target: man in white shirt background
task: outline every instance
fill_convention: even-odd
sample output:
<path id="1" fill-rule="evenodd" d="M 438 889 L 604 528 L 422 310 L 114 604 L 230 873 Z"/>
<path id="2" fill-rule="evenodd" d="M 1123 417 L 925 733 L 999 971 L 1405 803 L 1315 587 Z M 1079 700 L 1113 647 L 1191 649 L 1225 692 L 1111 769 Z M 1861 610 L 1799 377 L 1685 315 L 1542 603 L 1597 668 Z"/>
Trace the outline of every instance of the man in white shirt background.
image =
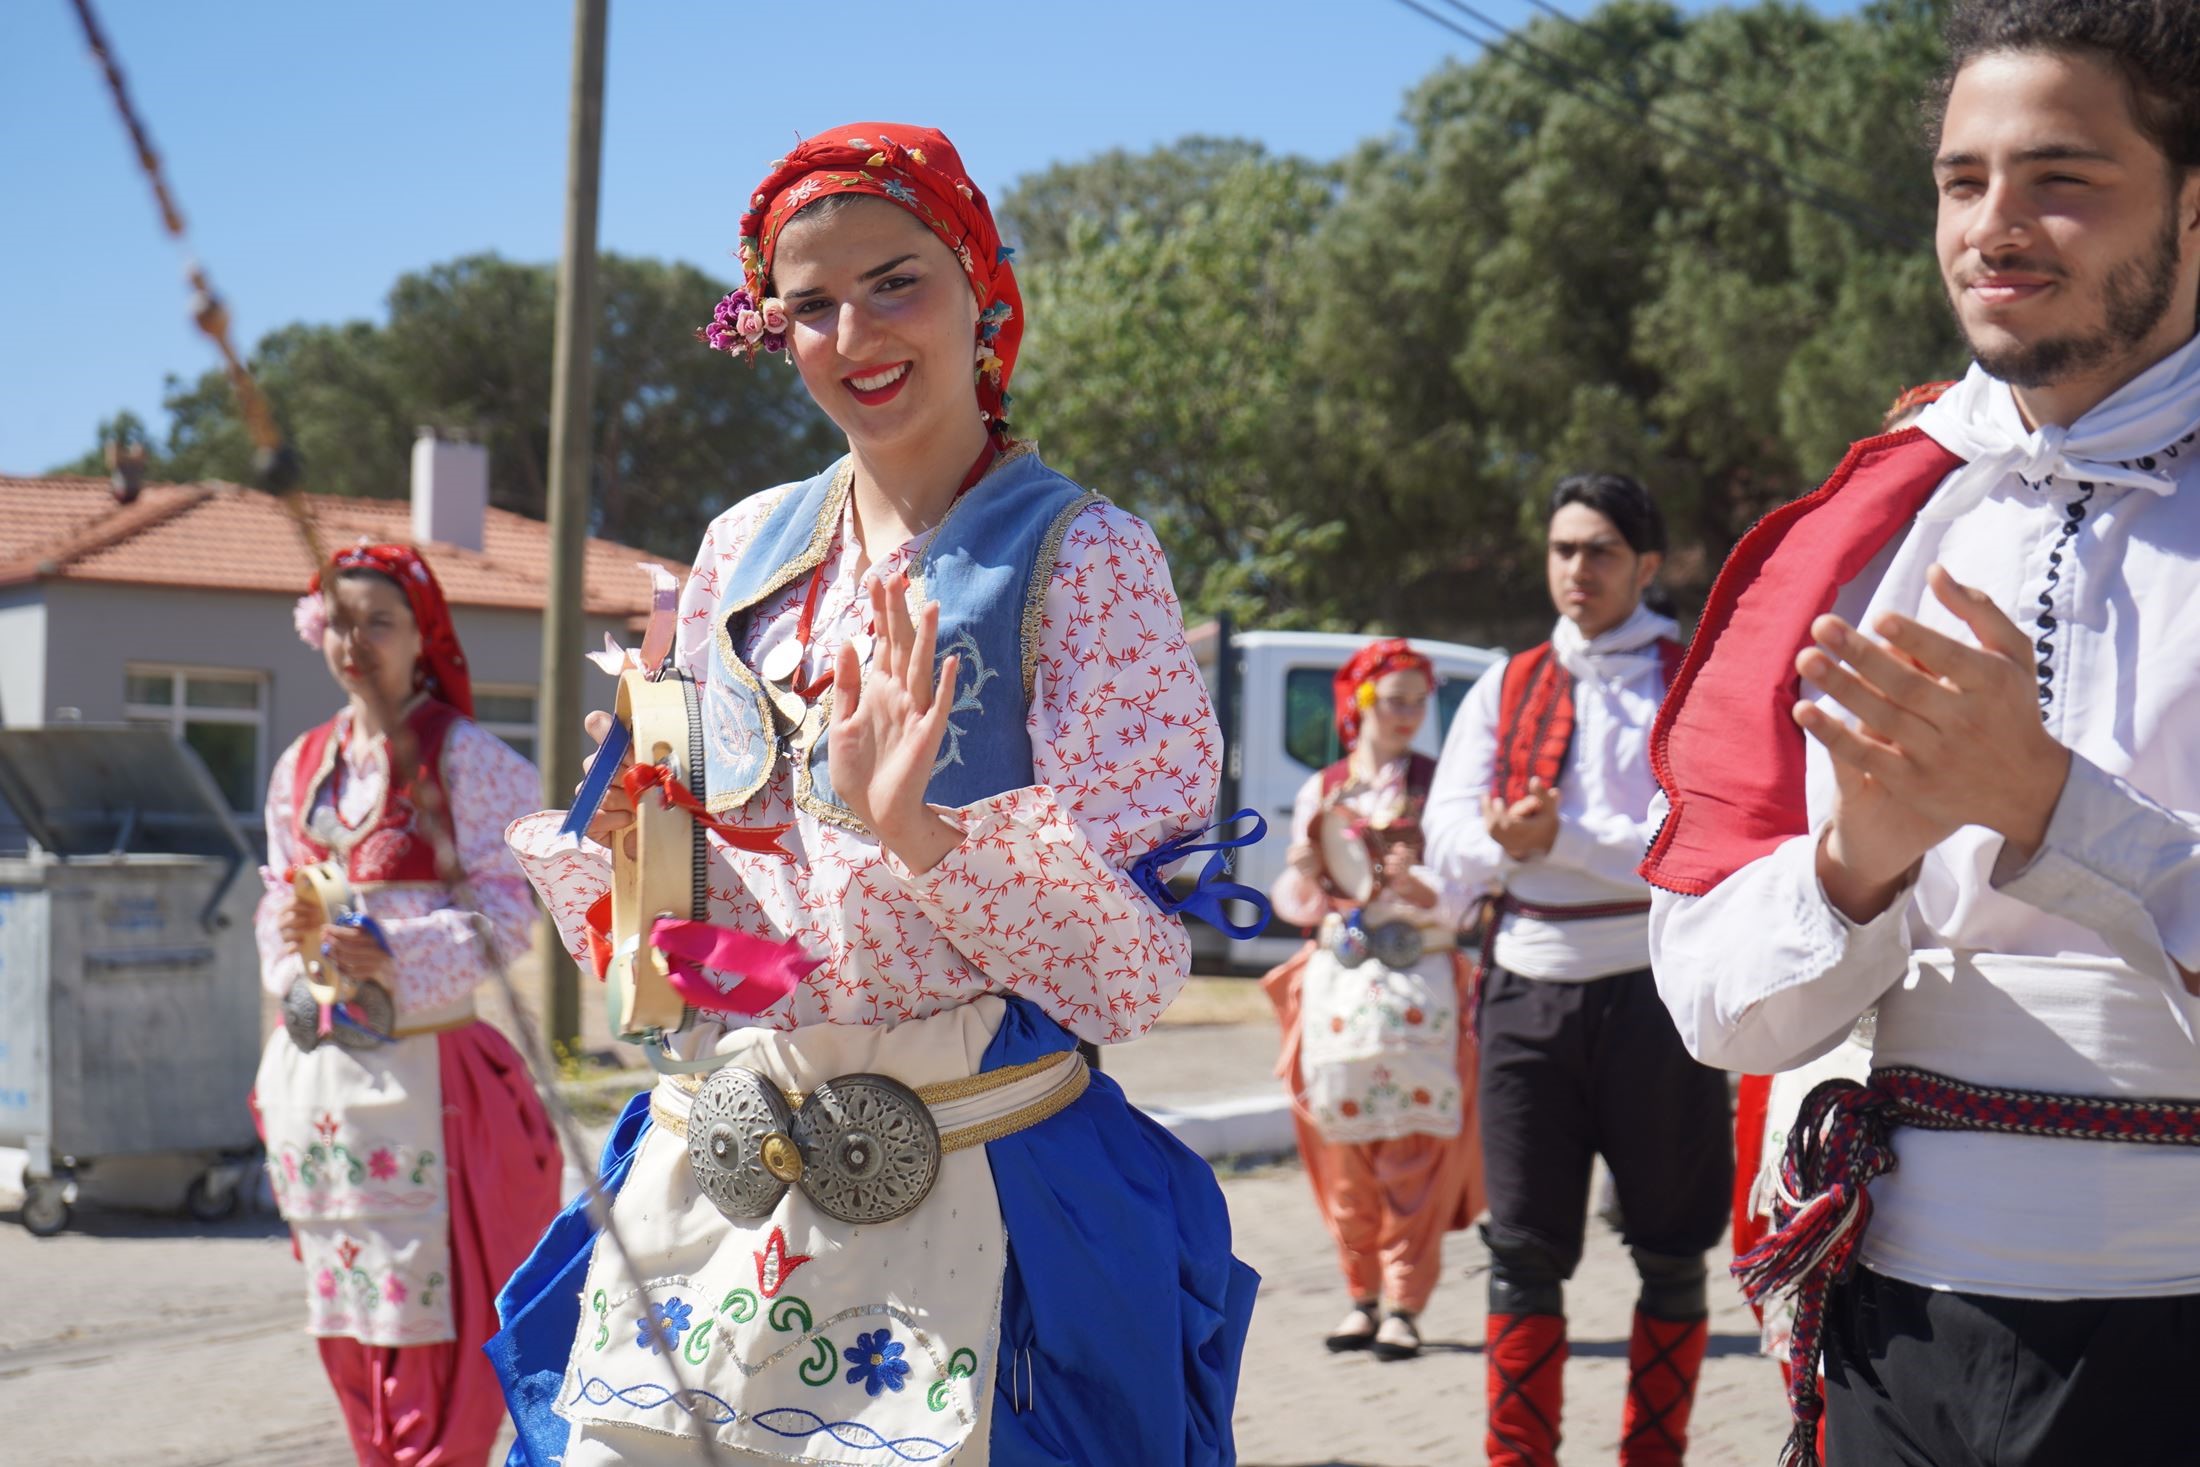
<path id="1" fill-rule="evenodd" d="M 1820 1341 L 1830 1463 L 2156 1464 L 2197 1458 L 2183 1393 L 2200 1372 L 2200 1046 L 2200 599 L 2192 591 L 2200 534 L 2200 9 L 2186 0 L 1957 0 L 1935 150 L 1939 265 L 1976 363 L 1909 431 L 1857 445 L 1825 490 L 1773 514 L 1738 546 L 1715 587 L 1651 748 L 1669 808 L 1642 872 L 1657 889 L 1650 944 L 1660 990 L 1693 1054 L 1732 1069 L 1786 1070 L 1828 1052 L 1872 1013 L 1873 1080 L 1824 1086 L 1805 1104 L 1775 1220 L 1789 1225 L 1744 1261 L 1753 1288 L 1798 1287 L 1790 1462 L 1815 1462 Z"/>
<path id="2" fill-rule="evenodd" d="M 1631 1467 L 1679 1463 L 1707 1336 L 1706 1253 L 1724 1231 L 1732 1164 L 1725 1077 L 1688 1057 L 1648 973 L 1648 892 L 1634 869 L 1651 834 L 1647 813 L 1656 788 L 1645 750 L 1650 726 L 1681 654 L 1674 621 L 1643 606 L 1666 549 L 1663 519 L 1641 483 L 1619 474 L 1584 474 L 1559 482 L 1548 515 L 1548 585 L 1559 616 L 1550 642 L 1518 654 L 1480 679 L 1453 722 L 1427 804 L 1428 861 L 1450 882 L 1492 893 L 1479 1002 L 1479 1112 L 1489 1210 L 1488 1459 L 1508 1467 L 1545 1467 L 1556 1462 L 1567 1344 L 1562 1288 L 1581 1258 L 1593 1157 L 1606 1157 L 1642 1285 L 1633 1328 L 1620 1460 Z"/>

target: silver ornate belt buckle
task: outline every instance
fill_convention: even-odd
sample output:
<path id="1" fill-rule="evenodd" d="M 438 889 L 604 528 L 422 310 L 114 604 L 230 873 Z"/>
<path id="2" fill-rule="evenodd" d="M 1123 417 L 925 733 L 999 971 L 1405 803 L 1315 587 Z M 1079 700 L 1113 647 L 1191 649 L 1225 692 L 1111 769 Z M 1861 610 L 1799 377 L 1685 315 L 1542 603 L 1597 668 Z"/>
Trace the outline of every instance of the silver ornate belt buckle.
<path id="1" fill-rule="evenodd" d="M 712 1072 L 693 1101 L 687 1133 L 691 1171 L 699 1188 L 729 1219 L 748 1220 L 769 1216 L 790 1186 L 797 1186 L 826 1216 L 855 1225 L 882 1223 L 905 1215 L 921 1204 L 937 1180 L 941 1159 L 939 1131 L 928 1106 L 909 1086 L 884 1075 L 862 1073 L 839 1076 L 820 1085 L 794 1111 L 771 1079 L 753 1070 L 730 1066 Z"/>
<path id="2" fill-rule="evenodd" d="M 326 1039 L 344 1049 L 360 1050 L 378 1047 L 393 1037 L 395 1025 L 395 1004 L 387 990 L 376 982 L 359 983 L 354 995 L 343 1002 L 353 1024 L 333 1023 Z M 294 1044 L 303 1052 L 313 1052 L 324 1040 L 319 1028 L 320 1008 L 305 977 L 299 977 L 288 989 L 281 1005 L 284 1029 Z"/>
<path id="3" fill-rule="evenodd" d="M 1402 970 L 1412 967 L 1424 955 L 1426 943 L 1422 931 L 1410 922 L 1394 921 L 1377 925 L 1367 935 L 1368 955 L 1385 967 Z"/>

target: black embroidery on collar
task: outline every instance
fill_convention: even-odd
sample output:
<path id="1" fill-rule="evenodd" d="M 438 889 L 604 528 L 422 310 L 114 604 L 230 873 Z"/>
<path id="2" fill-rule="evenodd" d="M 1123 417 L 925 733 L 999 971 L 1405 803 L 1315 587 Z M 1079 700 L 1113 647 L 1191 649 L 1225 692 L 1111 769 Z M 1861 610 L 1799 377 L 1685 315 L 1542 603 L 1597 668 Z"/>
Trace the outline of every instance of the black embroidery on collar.
<path id="1" fill-rule="evenodd" d="M 2080 481 L 2078 494 L 2067 508 L 2065 520 L 2057 540 L 2049 555 L 2045 586 L 2038 598 L 2041 611 L 2037 619 L 2040 634 L 2034 643 L 2038 658 L 2036 671 L 2039 683 L 2039 703 L 2044 717 L 2054 698 L 2053 638 L 2060 624 L 2054 610 L 2054 596 L 2060 581 L 2064 552 L 2077 535 L 2097 486 L 2091 481 Z"/>

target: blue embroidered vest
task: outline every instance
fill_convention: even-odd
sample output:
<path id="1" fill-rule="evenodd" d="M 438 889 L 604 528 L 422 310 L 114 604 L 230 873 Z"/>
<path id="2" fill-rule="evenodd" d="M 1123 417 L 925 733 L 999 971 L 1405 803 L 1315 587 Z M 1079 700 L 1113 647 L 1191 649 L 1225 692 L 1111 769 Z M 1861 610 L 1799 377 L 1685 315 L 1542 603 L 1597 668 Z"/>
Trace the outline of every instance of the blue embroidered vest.
<path id="1" fill-rule="evenodd" d="M 915 597 L 941 608 L 936 658 L 961 655 L 953 709 L 926 793 L 932 804 L 956 807 L 1033 783 L 1033 765 L 1027 723 L 1044 601 L 1063 537 L 1079 512 L 1100 498 L 1045 466 L 1028 446 L 1018 444 L 952 505 L 910 571 Z M 714 813 L 738 808 L 765 787 L 781 754 L 771 707 L 759 676 L 740 653 L 750 610 L 816 569 L 829 556 L 849 491 L 852 465 L 847 459 L 790 491 L 766 514 L 721 592 L 713 658 L 703 701 L 707 805 Z M 796 806 L 820 819 L 861 831 L 864 827 L 831 788 L 826 740 L 832 693 L 825 691 L 789 738 Z"/>

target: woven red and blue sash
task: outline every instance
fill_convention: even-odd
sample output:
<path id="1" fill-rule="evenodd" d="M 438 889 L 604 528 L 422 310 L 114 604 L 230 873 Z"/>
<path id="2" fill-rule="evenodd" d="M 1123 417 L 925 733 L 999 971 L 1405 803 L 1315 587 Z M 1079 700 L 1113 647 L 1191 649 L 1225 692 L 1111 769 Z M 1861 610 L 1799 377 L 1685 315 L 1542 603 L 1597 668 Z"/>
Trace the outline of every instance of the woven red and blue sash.
<path id="1" fill-rule="evenodd" d="M 1757 1305 L 1778 1294 L 1796 1298 L 1789 1390 L 1795 1427 L 1781 1454 L 1778 1467 L 1818 1467 L 1817 1426 L 1824 1409 L 1818 1369 L 1829 1287 L 1850 1274 L 1872 1213 L 1869 1184 L 1896 1167 L 1890 1132 L 1897 1126 L 2152 1145 L 2200 1146 L 2200 1101 L 2179 1099 L 2115 1099 L 2061 1095 L 1978 1086 L 1912 1068 L 1876 1068 L 1864 1086 L 1845 1078 L 1825 1081 L 1805 1097 L 1780 1168 L 1771 1234 L 1731 1265 L 1746 1297 Z"/>

